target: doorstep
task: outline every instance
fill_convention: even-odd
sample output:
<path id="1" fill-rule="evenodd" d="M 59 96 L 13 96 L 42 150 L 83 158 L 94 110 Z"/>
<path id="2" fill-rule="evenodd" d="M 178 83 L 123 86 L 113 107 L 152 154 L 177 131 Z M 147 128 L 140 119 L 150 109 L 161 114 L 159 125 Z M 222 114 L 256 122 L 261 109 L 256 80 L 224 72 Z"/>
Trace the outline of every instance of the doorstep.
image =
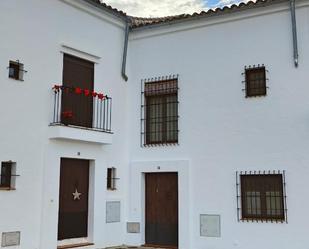
<path id="1" fill-rule="evenodd" d="M 88 247 L 95 245 L 92 243 L 80 243 L 76 244 L 72 244 L 60 246 L 57 247 L 57 249 L 68 249 L 72 248 L 77 249 L 81 248 L 85 249 L 90 248 Z"/>

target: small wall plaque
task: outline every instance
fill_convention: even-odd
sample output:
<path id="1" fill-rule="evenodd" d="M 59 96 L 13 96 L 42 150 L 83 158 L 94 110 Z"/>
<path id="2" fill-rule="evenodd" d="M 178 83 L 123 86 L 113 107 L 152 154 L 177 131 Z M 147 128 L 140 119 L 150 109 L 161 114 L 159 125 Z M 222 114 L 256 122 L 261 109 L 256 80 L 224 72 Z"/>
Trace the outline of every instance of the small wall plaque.
<path id="1" fill-rule="evenodd" d="M 220 215 L 213 215 L 201 214 L 200 217 L 200 236 L 209 237 L 219 237 L 221 236 L 220 221 Z"/>
<path id="2" fill-rule="evenodd" d="M 109 223 L 120 222 L 120 201 L 107 201 L 106 204 L 106 223 Z"/>
<path id="3" fill-rule="evenodd" d="M 1 246 L 3 247 L 16 246 L 20 245 L 20 232 L 6 232 L 2 233 L 2 239 Z"/>
<path id="4" fill-rule="evenodd" d="M 127 233 L 140 233 L 140 223 L 138 222 L 127 222 Z"/>

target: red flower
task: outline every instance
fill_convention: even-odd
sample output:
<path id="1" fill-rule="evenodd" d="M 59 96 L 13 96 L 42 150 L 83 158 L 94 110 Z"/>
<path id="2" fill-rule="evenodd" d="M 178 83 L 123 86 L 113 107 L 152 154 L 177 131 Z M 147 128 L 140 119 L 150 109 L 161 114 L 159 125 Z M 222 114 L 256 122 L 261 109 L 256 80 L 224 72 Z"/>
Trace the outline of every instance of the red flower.
<path id="1" fill-rule="evenodd" d="M 90 92 L 90 90 L 86 89 L 84 91 L 85 96 L 89 96 Z"/>
<path id="2" fill-rule="evenodd" d="M 97 95 L 97 94 L 94 90 L 92 93 L 93 98 L 94 97 L 98 96 Z"/>
<path id="3" fill-rule="evenodd" d="M 100 93 L 96 96 L 98 96 L 98 98 L 102 100 L 104 97 L 105 96 L 101 93 Z"/>
<path id="4" fill-rule="evenodd" d="M 81 94 L 82 93 L 82 89 L 77 87 L 75 89 L 75 93 L 77 94 Z"/>

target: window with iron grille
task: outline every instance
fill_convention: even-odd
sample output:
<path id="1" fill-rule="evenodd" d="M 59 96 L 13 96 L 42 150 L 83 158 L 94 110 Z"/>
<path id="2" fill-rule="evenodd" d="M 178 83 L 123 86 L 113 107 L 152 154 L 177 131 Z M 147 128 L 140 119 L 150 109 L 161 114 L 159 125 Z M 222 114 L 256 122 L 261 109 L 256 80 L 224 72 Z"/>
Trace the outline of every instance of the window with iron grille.
<path id="1" fill-rule="evenodd" d="M 141 141 L 142 145 L 178 144 L 178 140 L 178 91 L 178 76 L 171 76 L 169 77 L 165 77 L 142 81 L 142 116 L 141 120 L 142 122 Z"/>
<path id="2" fill-rule="evenodd" d="M 107 171 L 107 189 L 110 190 L 116 190 L 116 179 L 117 181 L 116 174 L 116 168 L 111 167 L 113 168 L 108 168 Z"/>
<path id="3" fill-rule="evenodd" d="M 241 172 L 237 177 L 238 219 L 244 221 L 261 221 L 282 222 L 287 221 L 285 185 L 285 179 L 284 172 L 259 172 L 261 173 L 253 172 Z"/>
<path id="4" fill-rule="evenodd" d="M 266 76 L 266 71 L 265 66 L 259 66 L 257 67 L 253 67 L 245 68 L 245 73 L 246 93 L 246 97 L 263 96 L 267 95 Z"/>
<path id="5" fill-rule="evenodd" d="M 9 68 L 8 66 L 9 72 L 9 78 L 11 78 L 17 80 L 23 81 L 23 79 L 24 73 L 28 72 L 24 70 L 24 65 L 17 60 L 18 61 L 10 61 L 9 64 Z"/>
<path id="6" fill-rule="evenodd" d="M 2 161 L 1 166 L 0 188 L 9 188 L 11 187 L 12 169 L 12 162 L 3 162 Z"/>

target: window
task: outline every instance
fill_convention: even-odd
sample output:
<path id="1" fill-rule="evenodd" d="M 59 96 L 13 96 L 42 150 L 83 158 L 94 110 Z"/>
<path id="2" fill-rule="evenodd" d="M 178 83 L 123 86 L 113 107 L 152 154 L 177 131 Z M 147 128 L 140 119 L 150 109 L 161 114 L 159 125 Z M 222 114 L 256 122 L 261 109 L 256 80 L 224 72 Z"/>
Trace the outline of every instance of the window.
<path id="1" fill-rule="evenodd" d="M 107 171 L 107 189 L 110 190 L 116 190 L 116 179 L 117 181 L 116 174 L 116 168 L 108 168 Z"/>
<path id="2" fill-rule="evenodd" d="M 146 82 L 144 86 L 143 94 L 144 94 L 142 106 L 144 109 L 142 113 L 142 137 L 143 145 L 167 144 L 178 143 L 178 78 L 169 78 L 154 81 Z"/>
<path id="3" fill-rule="evenodd" d="M 18 61 L 10 61 L 9 64 L 9 78 L 11 78 L 17 80 L 23 80 L 23 73 L 27 71 L 24 71 L 24 65 Z"/>
<path id="4" fill-rule="evenodd" d="M 248 174 L 240 173 L 240 194 L 241 216 L 242 220 L 282 221 L 284 221 L 286 217 L 284 179 L 284 175 L 280 173 L 272 173 L 252 174 Z"/>
<path id="5" fill-rule="evenodd" d="M 12 168 L 12 162 L 2 162 L 1 165 L 1 175 L 0 188 L 10 188 L 11 186 Z"/>
<path id="6" fill-rule="evenodd" d="M 246 68 L 245 71 L 246 92 L 246 97 L 263 96 L 265 96 L 267 87 L 266 86 L 266 71 L 264 66 L 258 66 L 260 67 L 252 68 Z"/>

